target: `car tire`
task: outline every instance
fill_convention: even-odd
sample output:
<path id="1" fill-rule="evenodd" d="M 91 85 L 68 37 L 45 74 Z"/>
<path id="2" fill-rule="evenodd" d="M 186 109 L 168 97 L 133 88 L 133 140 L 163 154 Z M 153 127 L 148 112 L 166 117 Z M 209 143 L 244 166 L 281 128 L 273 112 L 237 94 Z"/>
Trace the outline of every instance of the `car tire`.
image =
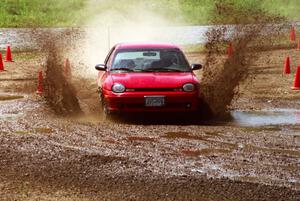
<path id="1" fill-rule="evenodd" d="M 102 92 L 102 91 L 99 87 L 98 91 L 99 103 L 100 101 L 102 112 L 101 110 L 102 114 L 102 120 L 112 119 L 111 118 L 111 113 L 108 109 L 107 105 L 104 99 Z"/>
<path id="2" fill-rule="evenodd" d="M 106 103 L 105 102 L 104 100 L 102 103 L 102 114 L 105 120 L 106 119 L 110 119 L 111 117 L 111 113 L 108 108 Z"/>
<path id="3" fill-rule="evenodd" d="M 98 94 L 99 102 L 102 104 L 103 99 L 102 90 L 101 88 L 98 88 Z"/>
<path id="4" fill-rule="evenodd" d="M 111 120 L 113 115 L 112 116 L 112 112 L 108 109 L 107 104 L 104 99 L 102 95 L 103 94 L 99 94 L 102 111 L 102 119 L 105 120 Z"/>

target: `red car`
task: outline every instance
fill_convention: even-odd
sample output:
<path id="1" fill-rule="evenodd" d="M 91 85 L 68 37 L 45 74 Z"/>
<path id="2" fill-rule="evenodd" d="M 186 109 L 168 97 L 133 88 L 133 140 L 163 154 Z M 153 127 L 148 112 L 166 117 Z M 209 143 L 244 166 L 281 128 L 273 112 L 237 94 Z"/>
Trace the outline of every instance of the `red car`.
<path id="1" fill-rule="evenodd" d="M 116 112 L 188 112 L 197 111 L 199 102 L 199 82 L 192 70 L 201 69 L 201 64 L 196 64 L 190 65 L 179 47 L 171 44 L 162 44 L 158 43 L 144 44 L 138 44 L 128 43 L 126 44 L 118 44 L 112 48 L 107 57 L 104 64 L 100 64 L 95 67 L 99 72 L 97 82 L 99 91 L 99 95 L 103 108 L 104 113 L 107 115 Z"/>

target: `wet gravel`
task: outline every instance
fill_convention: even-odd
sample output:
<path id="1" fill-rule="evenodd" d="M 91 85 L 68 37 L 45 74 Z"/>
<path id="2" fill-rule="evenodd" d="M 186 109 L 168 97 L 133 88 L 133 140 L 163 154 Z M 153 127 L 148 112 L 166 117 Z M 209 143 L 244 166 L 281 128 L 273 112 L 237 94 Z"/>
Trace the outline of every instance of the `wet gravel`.
<path id="1" fill-rule="evenodd" d="M 83 191 L 96 196 L 109 196 L 105 199 L 172 200 L 176 198 L 182 200 L 188 199 L 197 200 L 204 198 L 211 200 L 222 200 L 225 195 L 226 200 L 247 200 L 247 194 L 254 200 L 262 198 L 266 200 L 296 200 L 300 196 L 299 163 L 300 150 L 299 143 L 299 126 L 283 126 L 278 129 L 272 127 L 254 128 L 241 128 L 232 126 L 188 125 L 177 126 L 173 125 L 149 125 L 145 126 L 128 123 L 108 122 L 100 122 L 97 117 L 87 117 L 61 118 L 57 117 L 48 109 L 40 97 L 35 96 L 16 101 L 6 101 L 1 103 L 0 113 L 12 117 L 0 119 L 0 153 L 1 157 L 0 175 L 10 181 L 15 179 L 53 188 L 71 188 L 74 192 Z"/>
<path id="2" fill-rule="evenodd" d="M 36 80 L 10 81 L 2 80 L 0 92 L 0 196 L 1 200 L 299 200 L 300 194 L 300 134 L 299 124 L 281 124 L 258 126 L 247 126 L 232 122 L 217 121 L 207 122 L 183 121 L 179 118 L 165 117 L 173 120 L 155 120 L 145 117 L 141 118 L 123 119 L 115 121 L 103 121 L 97 105 L 96 96 L 89 95 L 95 92 L 84 89 L 77 91 L 82 105 L 88 108 L 87 115 L 72 117 L 60 117 L 54 114 L 43 98 L 32 93 L 36 88 Z M 273 109 L 277 107 L 298 108 L 297 94 L 287 89 L 291 78 L 269 75 L 267 70 L 254 71 L 258 77 L 251 87 L 246 83 L 242 86 L 243 92 L 238 100 L 232 105 L 232 109 L 260 110 L 262 108 Z M 38 61 L 21 65 L 22 61 L 7 65 L 7 71 L 0 74 L 0 79 L 21 78 L 25 75 L 35 75 L 39 67 L 35 65 Z M 282 68 L 276 68 L 283 52 L 273 52 L 267 68 L 280 74 Z M 256 68 L 264 66 L 264 61 L 258 61 Z M 195 55 L 188 55 L 196 61 L 202 59 Z M 271 89 L 263 80 L 269 78 Z M 93 84 L 85 84 L 86 88 L 93 88 Z"/>

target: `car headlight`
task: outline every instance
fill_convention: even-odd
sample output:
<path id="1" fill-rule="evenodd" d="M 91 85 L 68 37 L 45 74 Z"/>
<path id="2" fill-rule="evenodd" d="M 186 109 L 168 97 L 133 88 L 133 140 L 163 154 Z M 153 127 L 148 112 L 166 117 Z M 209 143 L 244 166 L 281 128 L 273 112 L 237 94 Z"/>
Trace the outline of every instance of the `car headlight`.
<path id="1" fill-rule="evenodd" d="M 188 83 L 183 85 L 183 90 L 186 92 L 191 92 L 195 90 L 195 85 L 191 83 Z"/>
<path id="2" fill-rule="evenodd" d="M 119 83 L 117 83 L 112 86 L 112 91 L 116 93 L 121 93 L 125 92 L 126 89 L 125 86 Z"/>

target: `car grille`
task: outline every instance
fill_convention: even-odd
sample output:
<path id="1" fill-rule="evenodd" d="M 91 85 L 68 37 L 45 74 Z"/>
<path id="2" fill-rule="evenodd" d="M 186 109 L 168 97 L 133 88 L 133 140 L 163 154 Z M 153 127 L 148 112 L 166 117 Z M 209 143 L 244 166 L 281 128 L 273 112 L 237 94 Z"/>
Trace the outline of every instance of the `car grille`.
<path id="1" fill-rule="evenodd" d="M 169 108 L 169 109 L 174 108 L 191 108 L 191 103 L 168 103 L 164 106 L 160 108 Z M 146 108 L 144 104 L 138 103 L 127 103 L 125 104 L 120 104 L 119 107 L 122 108 Z M 150 106 L 149 108 L 151 108 Z M 159 108 L 161 107 L 157 107 Z"/>
<path id="2" fill-rule="evenodd" d="M 180 88 L 136 88 L 134 89 L 128 89 L 125 91 L 130 92 L 165 92 L 178 91 L 182 91 L 182 89 Z"/>

